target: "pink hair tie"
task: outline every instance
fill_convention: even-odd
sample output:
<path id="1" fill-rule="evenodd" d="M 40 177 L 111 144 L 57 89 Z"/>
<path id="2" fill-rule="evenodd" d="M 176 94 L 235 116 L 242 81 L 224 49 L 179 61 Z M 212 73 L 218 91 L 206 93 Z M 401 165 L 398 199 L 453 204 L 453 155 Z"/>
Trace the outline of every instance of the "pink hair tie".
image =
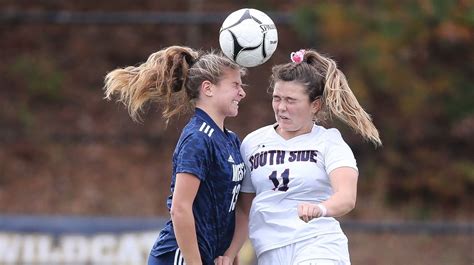
<path id="1" fill-rule="evenodd" d="M 301 63 L 303 61 L 304 57 L 305 51 L 304 49 L 300 49 L 300 50 L 296 52 L 292 52 L 290 55 L 290 58 L 292 62 L 297 63 Z"/>

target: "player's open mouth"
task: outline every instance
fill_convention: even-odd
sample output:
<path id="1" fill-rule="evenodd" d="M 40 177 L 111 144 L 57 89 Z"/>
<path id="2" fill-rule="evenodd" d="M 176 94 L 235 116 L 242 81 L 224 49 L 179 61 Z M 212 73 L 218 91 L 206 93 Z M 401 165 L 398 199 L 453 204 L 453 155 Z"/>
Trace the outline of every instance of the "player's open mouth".
<path id="1" fill-rule="evenodd" d="M 237 106 L 239 105 L 239 101 L 235 100 L 234 100 L 231 102 Z"/>

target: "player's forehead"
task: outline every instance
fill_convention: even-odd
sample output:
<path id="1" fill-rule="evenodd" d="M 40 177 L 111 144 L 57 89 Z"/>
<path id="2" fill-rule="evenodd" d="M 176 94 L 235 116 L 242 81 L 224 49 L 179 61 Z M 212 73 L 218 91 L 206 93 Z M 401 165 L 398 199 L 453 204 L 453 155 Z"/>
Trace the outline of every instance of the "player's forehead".
<path id="1" fill-rule="evenodd" d="M 241 84 L 242 82 L 241 77 L 241 73 L 239 70 L 239 69 L 226 68 L 222 73 L 220 80 L 224 82 L 231 83 L 236 83 Z"/>
<path id="2" fill-rule="evenodd" d="M 295 81 L 278 81 L 276 82 L 275 82 L 272 95 L 275 97 L 286 98 L 293 98 L 298 99 L 308 97 L 307 90 L 306 92 L 306 88 L 302 83 Z"/>

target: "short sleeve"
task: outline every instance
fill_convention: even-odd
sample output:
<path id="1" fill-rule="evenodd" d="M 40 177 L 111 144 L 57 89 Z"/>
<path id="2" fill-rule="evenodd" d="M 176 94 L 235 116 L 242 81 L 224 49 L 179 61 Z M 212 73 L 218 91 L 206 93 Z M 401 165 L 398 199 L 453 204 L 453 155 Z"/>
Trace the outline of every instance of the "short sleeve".
<path id="1" fill-rule="evenodd" d="M 328 174 L 335 169 L 341 167 L 351 167 L 358 171 L 357 164 L 355 158 L 351 149 L 348 145 L 343 139 L 339 131 L 333 128 L 328 130 L 327 138 L 326 141 L 328 144 L 325 151 L 324 158 L 325 169 Z"/>
<path id="2" fill-rule="evenodd" d="M 211 147 L 207 135 L 198 133 L 190 135 L 183 140 L 180 144 L 177 151 L 176 156 L 175 165 L 176 163 L 176 173 L 187 173 L 192 174 L 198 177 L 201 181 L 205 180 L 209 170 L 211 162 Z"/>
<path id="3" fill-rule="evenodd" d="M 248 157 L 249 156 L 248 151 L 249 150 L 248 146 L 248 142 L 245 141 L 245 138 L 240 148 L 242 157 L 244 161 L 245 167 L 245 172 L 241 187 L 240 192 L 249 193 L 256 193 L 256 191 L 254 187 L 251 179 L 250 168 L 250 163 Z"/>

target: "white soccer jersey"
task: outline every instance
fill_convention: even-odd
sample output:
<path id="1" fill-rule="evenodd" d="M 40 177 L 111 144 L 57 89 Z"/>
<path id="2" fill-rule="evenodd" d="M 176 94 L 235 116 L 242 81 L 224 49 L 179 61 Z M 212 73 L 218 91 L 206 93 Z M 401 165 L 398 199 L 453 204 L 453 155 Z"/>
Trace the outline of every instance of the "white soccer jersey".
<path id="1" fill-rule="evenodd" d="M 310 133 L 302 135 L 286 140 L 276 133 L 274 125 L 269 125 L 253 132 L 244 139 L 241 146 L 241 153 L 247 168 L 247 173 L 242 183 L 241 192 L 256 193 L 249 215 L 249 235 L 258 256 L 265 251 L 301 241 L 318 235 L 330 233 L 342 233 L 339 223 L 336 219 L 329 217 L 316 218 L 307 223 L 298 218 L 297 205 L 301 202 L 319 203 L 327 200 L 333 193 L 330 183 L 329 173 L 339 167 L 351 167 L 357 170 L 355 158 L 350 148 L 344 141 L 338 129 L 326 129 L 320 126 L 314 125 Z"/>

